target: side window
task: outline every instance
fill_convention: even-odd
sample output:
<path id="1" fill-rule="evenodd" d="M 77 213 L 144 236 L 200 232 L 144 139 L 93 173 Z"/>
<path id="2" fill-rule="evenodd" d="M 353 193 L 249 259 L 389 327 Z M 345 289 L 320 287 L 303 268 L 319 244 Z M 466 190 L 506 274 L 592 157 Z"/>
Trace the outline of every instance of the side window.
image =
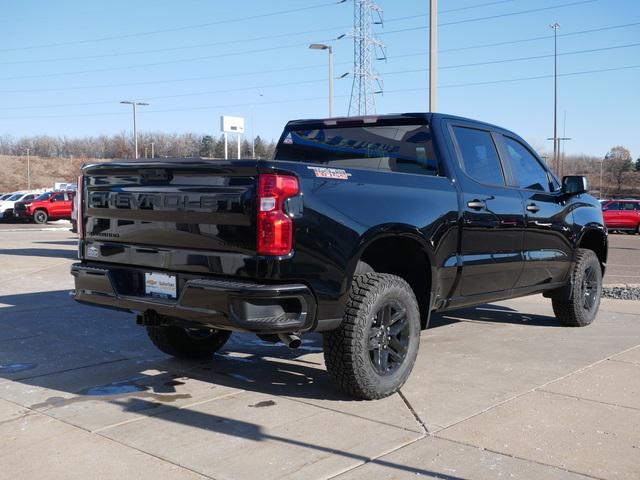
<path id="1" fill-rule="evenodd" d="M 620 207 L 618 202 L 610 202 L 612 203 L 607 204 L 605 208 L 607 210 L 616 210 L 614 211 L 620 210 Z"/>
<path id="2" fill-rule="evenodd" d="M 58 201 L 62 201 L 66 198 L 65 197 L 64 193 L 58 193 L 53 197 L 53 201 L 57 202 Z"/>
<path id="3" fill-rule="evenodd" d="M 548 192 L 550 191 L 550 184 L 549 177 L 546 170 L 529 150 L 519 142 L 509 137 L 503 137 L 506 151 L 509 157 L 515 178 L 519 187 L 524 189 L 537 190 Z"/>
<path id="4" fill-rule="evenodd" d="M 623 203 L 622 204 L 622 210 L 634 210 L 635 208 L 635 206 L 633 202 L 625 202 Z"/>
<path id="5" fill-rule="evenodd" d="M 483 184 L 501 185 L 505 184 L 503 172 L 501 166 L 495 145 L 491 134 L 487 131 L 464 127 L 454 127 L 453 129 L 462 157 L 463 167 L 466 173 L 475 180 Z"/>

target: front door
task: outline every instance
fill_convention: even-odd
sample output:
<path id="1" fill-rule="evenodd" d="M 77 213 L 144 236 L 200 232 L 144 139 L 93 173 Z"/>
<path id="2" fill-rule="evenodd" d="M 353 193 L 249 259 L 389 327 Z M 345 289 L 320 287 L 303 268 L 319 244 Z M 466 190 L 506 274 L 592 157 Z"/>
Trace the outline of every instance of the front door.
<path id="1" fill-rule="evenodd" d="M 463 268 L 458 296 L 466 297 L 491 294 L 497 291 L 497 296 L 513 288 L 523 266 L 522 254 L 524 235 L 524 220 L 523 201 L 517 189 L 508 188 L 492 132 L 469 125 L 456 123 L 451 125 L 456 151 L 462 171 L 459 178 L 462 194 L 462 229 L 459 265 Z"/>
<path id="2" fill-rule="evenodd" d="M 570 269 L 573 249 L 570 236 L 572 223 L 571 206 L 567 204 L 558 184 L 550 173 L 524 142 L 507 135 L 501 135 L 499 143 L 510 175 L 509 183 L 520 190 L 524 203 L 525 210 L 524 269 L 515 287 L 527 287 L 565 281 Z"/>

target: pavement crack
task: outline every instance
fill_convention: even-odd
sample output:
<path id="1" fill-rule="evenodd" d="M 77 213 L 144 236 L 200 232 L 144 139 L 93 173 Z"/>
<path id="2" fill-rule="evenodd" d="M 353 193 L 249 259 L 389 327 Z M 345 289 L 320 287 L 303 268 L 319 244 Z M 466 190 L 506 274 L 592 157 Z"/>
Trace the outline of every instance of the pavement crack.
<path id="1" fill-rule="evenodd" d="M 565 393 L 558 392 L 541 388 L 537 391 L 540 391 L 549 394 L 570 398 L 582 401 L 597 403 L 603 405 L 611 406 L 619 408 L 635 410 L 636 411 L 640 411 L 640 408 L 624 405 L 617 403 L 612 403 L 594 399 L 582 397 Z"/>
<path id="2" fill-rule="evenodd" d="M 399 396 L 407 407 L 423 430 L 425 434 L 429 435 L 430 433 L 427 426 L 422 420 L 416 411 L 401 390 L 398 390 L 398 394 Z"/>
<path id="3" fill-rule="evenodd" d="M 439 436 L 437 434 L 432 437 L 434 438 L 472 448 L 478 449 L 498 455 L 511 458 L 522 461 L 535 464 L 578 475 L 596 480 L 607 480 L 607 479 L 582 472 L 539 461 L 524 457 L 507 453 L 461 441 Z"/>

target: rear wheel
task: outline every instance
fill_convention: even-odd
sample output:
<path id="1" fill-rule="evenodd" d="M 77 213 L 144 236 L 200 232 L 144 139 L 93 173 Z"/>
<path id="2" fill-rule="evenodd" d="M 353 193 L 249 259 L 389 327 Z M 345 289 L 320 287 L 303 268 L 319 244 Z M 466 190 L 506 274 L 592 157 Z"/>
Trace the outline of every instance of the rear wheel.
<path id="1" fill-rule="evenodd" d="M 48 215 L 46 211 L 44 210 L 38 210 L 34 213 L 33 218 L 35 223 L 39 224 L 43 224 L 47 223 L 48 219 Z"/>
<path id="2" fill-rule="evenodd" d="M 370 273 L 354 277 L 342 324 L 338 329 L 324 334 L 324 356 L 328 373 L 333 382 L 344 392 L 356 397 L 366 399 L 376 399 L 385 397 L 394 393 L 404 384 L 412 369 L 419 349 L 420 331 L 420 316 L 417 301 L 410 286 L 402 278 L 389 274 Z"/>
<path id="3" fill-rule="evenodd" d="M 576 327 L 586 326 L 592 323 L 598 311 L 602 289 L 602 272 L 600 263 L 594 251 L 584 249 L 578 249 L 577 258 L 571 278 L 572 286 L 570 298 L 553 299 L 552 304 L 555 315 L 562 325 Z"/>
<path id="4" fill-rule="evenodd" d="M 196 359 L 209 357 L 219 350 L 226 342 L 229 338 L 232 332 L 212 329 L 193 329 L 174 326 L 146 326 L 148 336 L 157 348 L 169 355 L 180 358 Z"/>

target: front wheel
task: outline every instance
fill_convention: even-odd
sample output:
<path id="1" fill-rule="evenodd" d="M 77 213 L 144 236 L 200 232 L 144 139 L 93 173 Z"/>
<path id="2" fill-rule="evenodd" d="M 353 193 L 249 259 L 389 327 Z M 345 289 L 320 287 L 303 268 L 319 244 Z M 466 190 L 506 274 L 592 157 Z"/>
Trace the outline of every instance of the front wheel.
<path id="1" fill-rule="evenodd" d="M 571 295 L 567 298 L 551 300 L 555 316 L 563 326 L 579 327 L 586 326 L 592 323 L 598 311 L 602 289 L 602 269 L 598 258 L 593 251 L 585 249 L 577 249 L 577 259 L 571 274 Z"/>
<path id="2" fill-rule="evenodd" d="M 229 338 L 232 332 L 212 329 L 193 329 L 174 326 L 147 326 L 146 329 L 149 337 L 156 347 L 166 354 L 179 358 L 196 359 L 209 357 L 219 350 L 226 342 Z"/>
<path id="3" fill-rule="evenodd" d="M 363 399 L 379 399 L 390 395 L 399 390 L 408 377 L 414 365 L 418 353 L 420 337 L 420 315 L 416 298 L 410 286 L 401 278 L 390 274 L 368 273 L 354 277 L 342 324 L 338 329 L 324 334 L 324 355 L 327 371 L 332 381 L 345 393 Z"/>
<path id="4" fill-rule="evenodd" d="M 34 214 L 33 218 L 36 224 L 43 224 L 47 223 L 48 219 L 48 215 L 46 211 L 42 210 L 37 210 Z"/>

